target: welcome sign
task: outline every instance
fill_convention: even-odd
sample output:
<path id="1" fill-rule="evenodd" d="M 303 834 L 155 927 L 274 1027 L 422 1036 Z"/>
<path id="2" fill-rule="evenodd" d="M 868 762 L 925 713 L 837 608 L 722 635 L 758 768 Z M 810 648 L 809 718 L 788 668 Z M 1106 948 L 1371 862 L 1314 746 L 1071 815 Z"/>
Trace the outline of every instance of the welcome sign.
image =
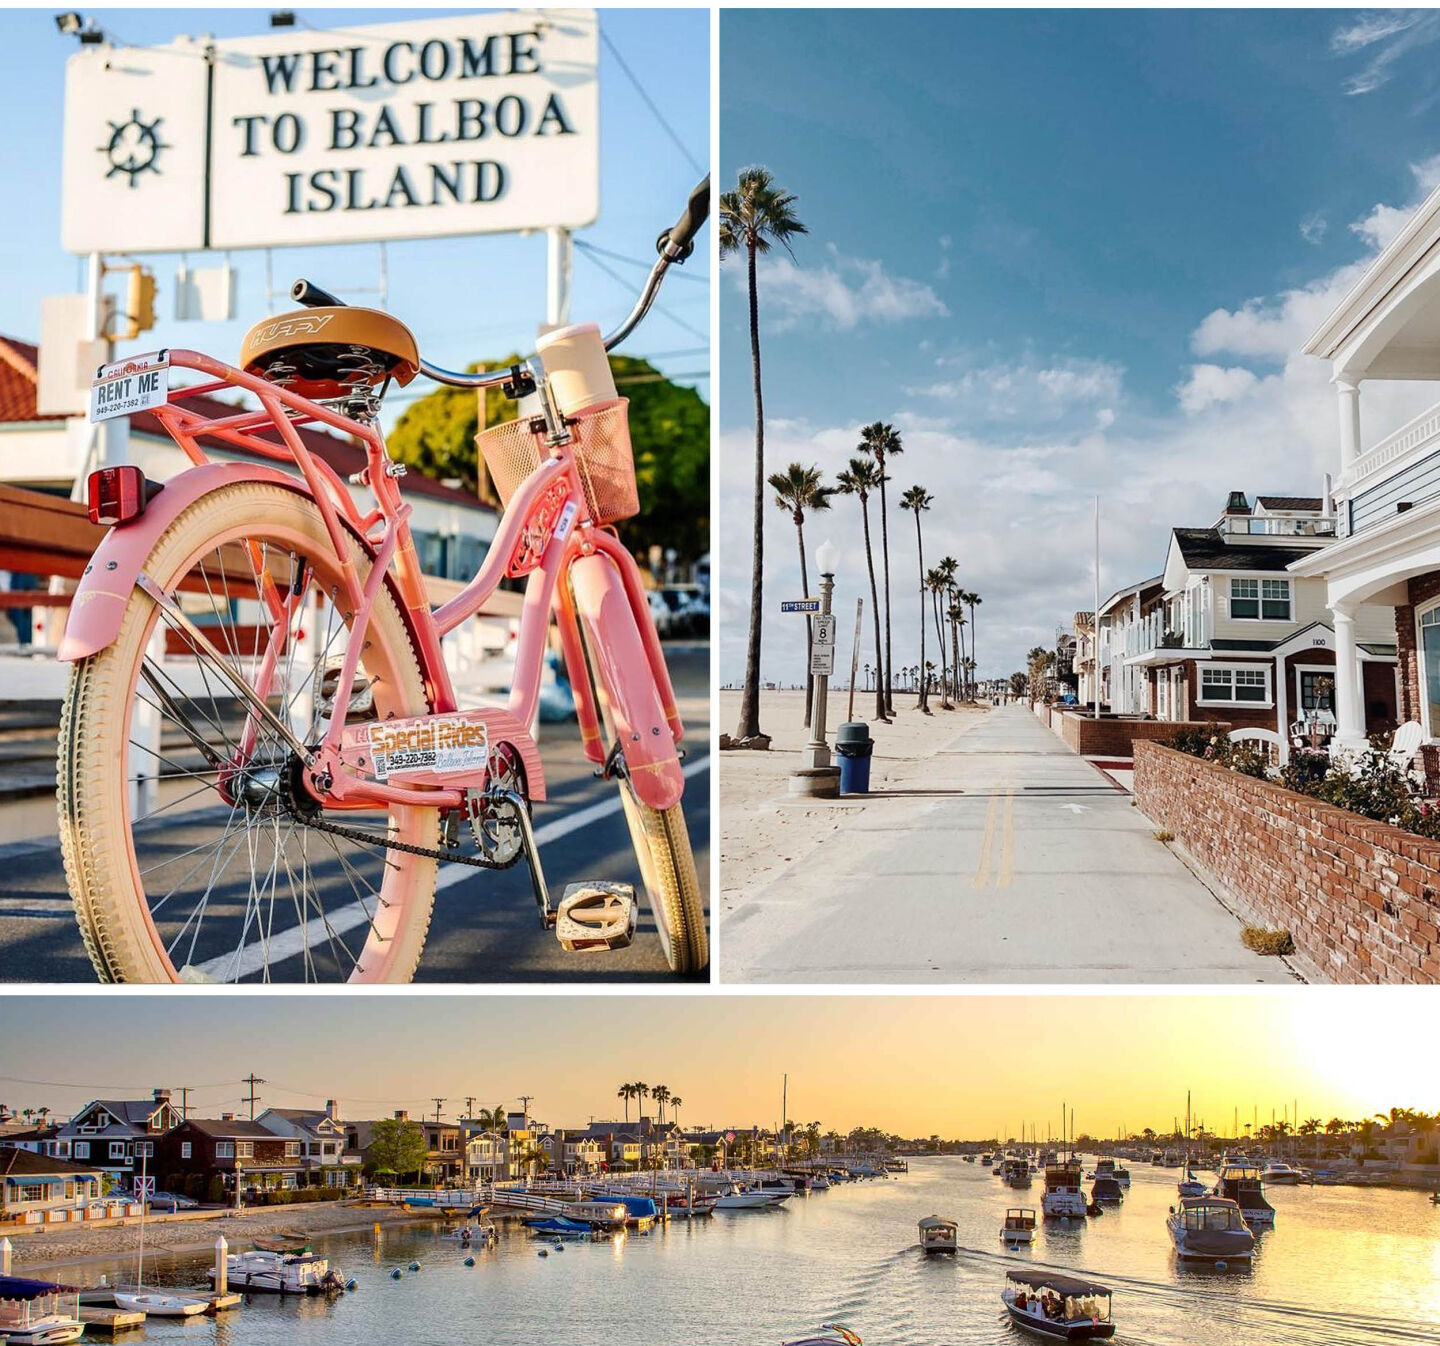
<path id="1" fill-rule="evenodd" d="M 598 25 L 594 10 L 549 11 L 448 17 L 309 34 L 298 30 L 209 44 L 186 40 L 152 51 L 81 47 L 67 69 L 63 238 L 69 251 L 139 251 L 341 243 L 587 225 L 599 214 Z"/>

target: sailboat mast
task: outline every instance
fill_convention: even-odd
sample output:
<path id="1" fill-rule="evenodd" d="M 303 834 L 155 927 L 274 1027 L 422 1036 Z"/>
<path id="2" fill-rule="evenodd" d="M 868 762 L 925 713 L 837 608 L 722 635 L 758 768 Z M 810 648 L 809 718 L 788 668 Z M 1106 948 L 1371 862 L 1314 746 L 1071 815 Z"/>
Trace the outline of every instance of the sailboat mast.
<path id="1" fill-rule="evenodd" d="M 146 1198 L 148 1188 L 146 1160 L 148 1155 L 142 1149 L 141 1156 L 141 1174 L 140 1191 L 141 1211 L 139 1231 L 137 1270 L 137 1288 L 143 1288 L 143 1268 L 145 1225 L 148 1205 Z"/>

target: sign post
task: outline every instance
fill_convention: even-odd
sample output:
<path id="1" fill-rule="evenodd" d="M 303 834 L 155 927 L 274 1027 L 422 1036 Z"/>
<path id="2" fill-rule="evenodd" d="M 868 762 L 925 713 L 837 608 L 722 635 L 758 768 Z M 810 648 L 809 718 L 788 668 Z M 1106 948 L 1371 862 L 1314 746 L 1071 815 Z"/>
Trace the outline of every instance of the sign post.
<path id="1" fill-rule="evenodd" d="M 814 676 L 814 694 L 811 719 L 811 738 L 803 752 L 804 766 L 808 769 L 831 768 L 832 760 L 826 737 L 828 682 L 834 667 L 835 618 L 830 610 L 834 586 L 834 573 L 821 573 L 821 592 L 814 624 L 814 638 L 811 654 L 810 671 Z"/>

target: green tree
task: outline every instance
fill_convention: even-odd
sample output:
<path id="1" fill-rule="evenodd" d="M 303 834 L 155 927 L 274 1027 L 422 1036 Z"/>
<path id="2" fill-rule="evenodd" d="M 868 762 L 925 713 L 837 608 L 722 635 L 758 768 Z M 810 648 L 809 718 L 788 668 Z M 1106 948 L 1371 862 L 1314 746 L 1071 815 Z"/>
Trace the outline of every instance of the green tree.
<path id="1" fill-rule="evenodd" d="M 658 1115 L 657 1121 L 663 1125 L 665 1106 L 671 1096 L 669 1088 L 663 1084 L 657 1084 L 650 1090 L 650 1095 L 657 1105 Z"/>
<path id="2" fill-rule="evenodd" d="M 823 486 L 823 474 L 817 466 L 806 467 L 793 461 L 784 473 L 771 474 L 767 482 L 776 493 L 775 504 L 782 511 L 790 514 L 797 530 L 803 596 L 809 596 L 807 564 L 803 530 L 807 509 L 812 513 L 830 508 L 829 498 L 834 489 Z M 809 669 L 813 639 L 813 620 L 807 613 L 806 691 L 804 713 L 804 727 L 809 728 L 812 720 L 813 675 Z"/>
<path id="3" fill-rule="evenodd" d="M 740 171 L 735 189 L 720 195 L 719 248 L 722 259 L 743 251 L 746 259 L 753 398 L 755 411 L 755 448 L 751 593 L 745 678 L 736 737 L 742 741 L 760 737 L 759 708 L 761 635 L 763 596 L 763 541 L 765 472 L 762 374 L 758 321 L 758 259 L 777 242 L 790 251 L 790 240 L 809 231 L 795 213 L 796 197 L 778 187 L 769 171 L 753 165 Z"/>
<path id="4" fill-rule="evenodd" d="M 880 513 L 881 527 L 885 641 L 883 655 L 884 671 L 885 705 L 887 715 L 893 715 L 893 664 L 891 650 L 891 621 L 890 576 L 888 550 L 888 513 L 885 487 L 889 478 L 885 470 L 887 457 L 892 457 L 903 452 L 901 437 L 894 427 L 878 421 L 864 427 L 861 432 L 860 450 L 873 458 L 879 473 Z"/>
<path id="5" fill-rule="evenodd" d="M 638 1086 L 632 1083 L 623 1083 L 617 1091 L 617 1097 L 624 1099 L 625 1117 L 625 1123 L 628 1130 L 628 1111 L 630 1100 L 637 1097 L 638 1091 Z"/>
<path id="6" fill-rule="evenodd" d="M 423 1129 L 418 1122 L 397 1118 L 388 1118 L 375 1123 L 367 1156 L 367 1164 L 374 1171 L 390 1171 L 401 1177 L 420 1174 L 425 1168 L 429 1152 Z"/>
<path id="7" fill-rule="evenodd" d="M 876 720 L 888 722 L 885 707 L 884 681 L 879 664 L 882 651 L 881 628 L 874 562 L 868 519 L 868 500 L 871 492 L 879 487 L 882 472 L 870 458 L 856 457 L 850 459 L 848 468 L 837 475 L 837 489 L 840 493 L 856 495 L 860 503 L 866 558 L 871 592 L 877 653 L 876 704 Z"/>
<path id="8" fill-rule="evenodd" d="M 677 550 L 683 557 L 697 557 L 709 548 L 709 408 L 695 389 L 674 383 L 644 359 L 611 355 L 610 364 L 619 394 L 629 399 L 628 415 L 640 508 L 639 515 L 616 525 L 622 540 L 634 551 L 653 544 Z M 480 425 L 478 397 L 473 391 L 440 386 L 415 402 L 402 414 L 388 438 L 389 451 L 399 461 L 431 478 L 455 481 L 497 508 L 501 502 L 474 440 L 479 431 L 514 419 L 519 408 L 497 388 L 485 390 L 485 428 Z M 505 368 L 516 361 L 513 356 L 500 361 L 472 364 L 471 369 Z"/>
<path id="9" fill-rule="evenodd" d="M 970 653 L 972 665 L 976 655 L 975 632 L 975 608 L 982 603 L 982 597 L 977 593 L 972 591 L 962 593 L 961 600 L 969 607 L 970 613 Z"/>
<path id="10" fill-rule="evenodd" d="M 919 680 L 918 708 L 929 714 L 927 679 L 923 672 L 928 666 L 925 656 L 925 601 L 926 587 L 921 519 L 921 513 L 929 510 L 934 498 L 920 484 L 910 487 L 900 498 L 900 507 L 913 513 L 915 517 L 920 584 L 919 588 L 920 608 L 920 667 L 922 674 Z"/>

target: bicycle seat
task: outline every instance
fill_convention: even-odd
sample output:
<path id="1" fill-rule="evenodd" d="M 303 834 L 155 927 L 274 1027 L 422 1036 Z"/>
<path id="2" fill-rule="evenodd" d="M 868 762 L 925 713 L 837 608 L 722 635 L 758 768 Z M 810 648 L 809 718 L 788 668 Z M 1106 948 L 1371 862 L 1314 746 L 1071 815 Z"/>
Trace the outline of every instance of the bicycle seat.
<path id="1" fill-rule="evenodd" d="M 403 387 L 417 374 L 420 360 L 416 339 L 406 325 L 383 311 L 349 306 L 305 308 L 262 320 L 248 331 L 241 346 L 240 363 L 244 371 L 286 387 L 313 401 L 340 398 L 359 386 L 374 386 L 390 378 Z"/>

